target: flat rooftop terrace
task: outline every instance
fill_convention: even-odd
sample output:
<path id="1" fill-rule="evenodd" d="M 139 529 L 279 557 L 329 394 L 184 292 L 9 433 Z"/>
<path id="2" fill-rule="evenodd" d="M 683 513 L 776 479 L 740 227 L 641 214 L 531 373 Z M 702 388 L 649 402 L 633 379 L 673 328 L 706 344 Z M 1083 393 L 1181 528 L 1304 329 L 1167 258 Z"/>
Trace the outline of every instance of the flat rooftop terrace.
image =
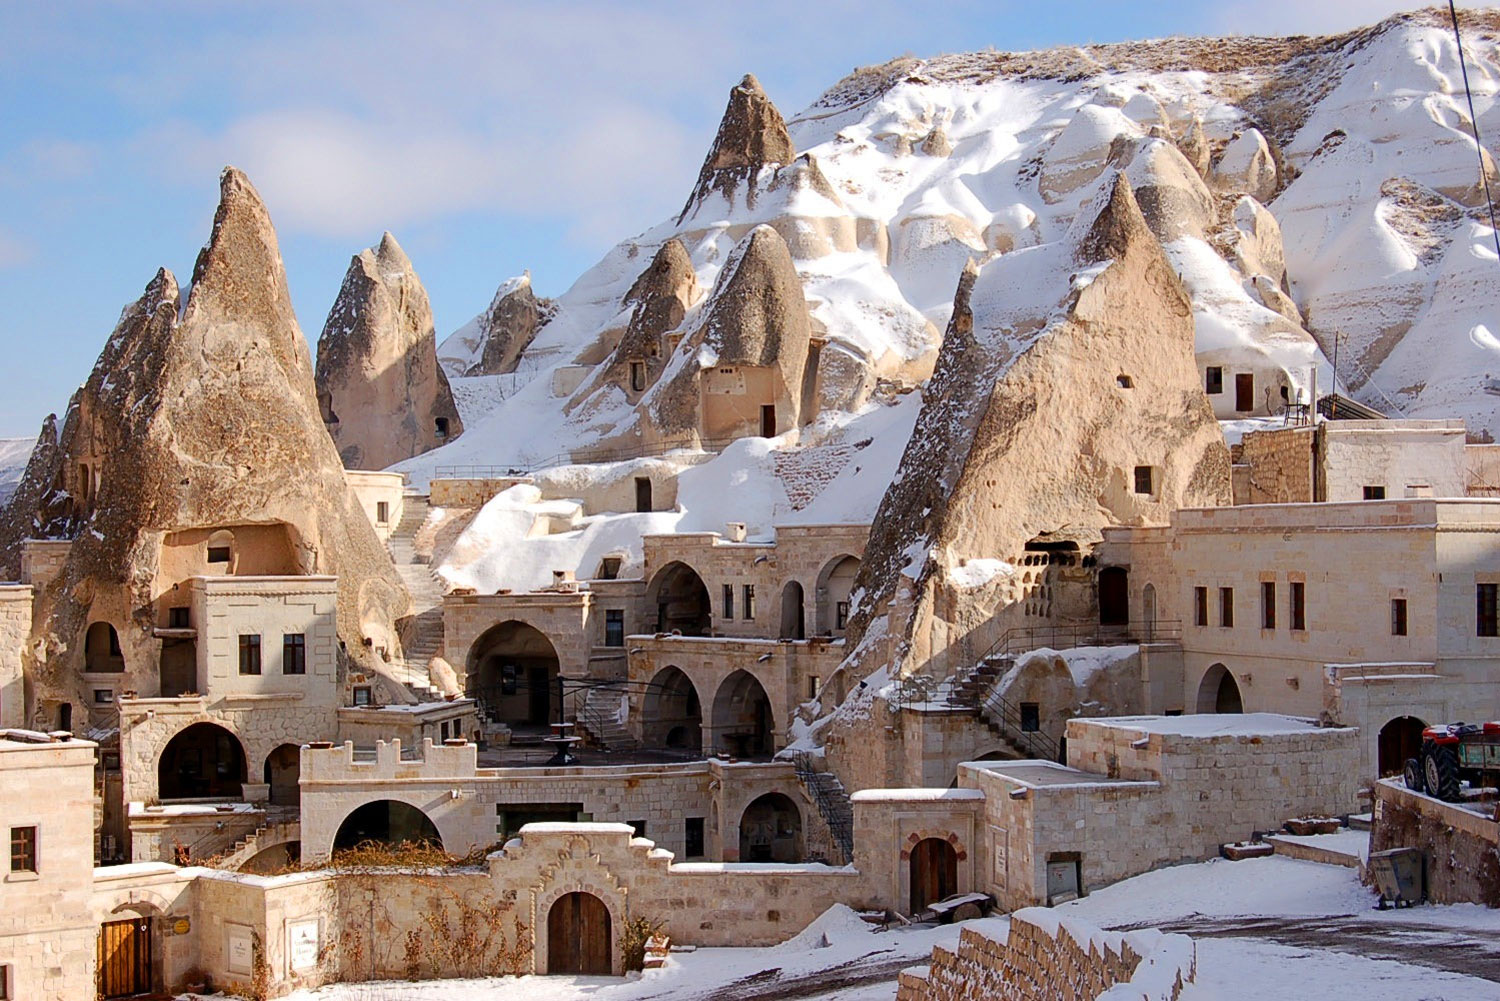
<path id="1" fill-rule="evenodd" d="M 1016 761 L 985 761 L 964 763 L 966 766 L 992 773 L 1024 787 L 1038 789 L 1049 788 L 1154 787 L 1160 784 L 1153 781 L 1116 778 L 1047 761 L 1037 760 Z"/>

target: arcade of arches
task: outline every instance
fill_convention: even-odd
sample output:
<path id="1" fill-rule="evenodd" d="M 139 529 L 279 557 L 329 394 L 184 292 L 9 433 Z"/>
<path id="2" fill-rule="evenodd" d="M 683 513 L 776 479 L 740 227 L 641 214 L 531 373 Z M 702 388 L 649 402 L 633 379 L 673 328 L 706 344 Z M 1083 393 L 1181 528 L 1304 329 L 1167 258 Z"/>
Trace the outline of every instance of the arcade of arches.
<path id="1" fill-rule="evenodd" d="M 556 718 L 560 698 L 557 684 L 559 660 L 556 650 L 546 636 L 533 626 L 514 620 L 496 625 L 481 635 L 472 646 L 466 682 L 466 693 L 477 701 L 482 714 L 492 721 L 514 726 L 545 727 Z"/>
<path id="2" fill-rule="evenodd" d="M 771 862 L 792 863 L 804 861 L 805 848 L 800 811 L 790 798 L 780 793 L 767 793 L 752 801 L 742 814 L 739 826 L 739 859 L 743 862 Z"/>
<path id="3" fill-rule="evenodd" d="M 226 729 L 213 723 L 201 722 L 190 725 L 172 738 L 163 750 L 158 763 L 158 796 L 161 800 L 204 798 L 235 800 L 241 797 L 243 784 L 247 779 L 246 757 L 242 746 L 236 736 Z"/>
<path id="4" fill-rule="evenodd" d="M 435 825 L 423 811 L 404 802 L 389 800 L 381 800 L 363 804 L 351 812 L 340 825 L 334 840 L 334 852 L 355 848 L 366 841 L 392 845 L 409 844 L 443 848 L 442 839 Z"/>
<path id="5" fill-rule="evenodd" d="M 702 579 L 692 568 L 681 562 L 671 562 L 661 569 L 653 579 L 648 591 L 648 607 L 654 605 L 656 609 L 655 631 L 663 633 L 679 633 L 685 636 L 707 636 L 711 634 L 712 612 L 708 590 Z"/>

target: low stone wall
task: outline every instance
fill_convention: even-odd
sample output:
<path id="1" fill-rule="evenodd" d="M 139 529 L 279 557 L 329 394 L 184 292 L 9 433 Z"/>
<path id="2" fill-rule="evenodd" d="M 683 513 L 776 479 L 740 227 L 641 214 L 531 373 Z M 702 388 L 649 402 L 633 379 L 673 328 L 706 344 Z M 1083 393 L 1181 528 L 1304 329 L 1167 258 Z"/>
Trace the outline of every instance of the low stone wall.
<path id="1" fill-rule="evenodd" d="M 1002 1001 L 1176 1001 L 1184 986 L 1194 982 L 1196 969 L 1195 946 L 1188 937 L 1147 930 L 1125 934 L 1102 931 L 1081 922 L 1060 919 L 1054 911 L 1034 907 L 1012 914 L 1004 941 L 975 928 L 963 929 L 956 952 L 936 946 L 929 968 L 901 972 L 898 983 L 897 1001 L 968 1001 L 977 997 Z"/>
<path id="2" fill-rule="evenodd" d="M 1394 780 L 1382 780 L 1376 784 L 1370 852 L 1407 847 L 1421 848 L 1425 856 L 1428 900 L 1437 904 L 1479 903 L 1489 907 L 1500 907 L 1500 824 L 1468 809 L 1413 792 Z"/>
<path id="3" fill-rule="evenodd" d="M 511 477 L 432 479 L 429 485 L 429 502 L 433 507 L 477 508 L 510 487 L 523 483 L 532 482 L 530 476 Z"/>

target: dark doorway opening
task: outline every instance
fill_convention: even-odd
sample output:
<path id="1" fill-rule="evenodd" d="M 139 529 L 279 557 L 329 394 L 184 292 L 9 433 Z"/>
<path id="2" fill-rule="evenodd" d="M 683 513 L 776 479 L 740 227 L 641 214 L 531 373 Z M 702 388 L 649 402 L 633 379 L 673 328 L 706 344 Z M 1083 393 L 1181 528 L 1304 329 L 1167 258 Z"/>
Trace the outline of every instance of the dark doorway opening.
<path id="1" fill-rule="evenodd" d="M 1123 567 L 1107 567 L 1100 570 L 1098 577 L 1098 590 L 1099 622 L 1101 626 L 1126 626 L 1129 620 L 1128 591 L 1128 573 Z"/>
<path id="2" fill-rule="evenodd" d="M 189 726 L 172 738 L 163 751 L 158 765 L 158 795 L 161 800 L 197 798 L 238 799 L 242 796 L 242 785 L 247 779 L 246 761 L 242 746 L 233 733 L 213 723 L 201 722 Z"/>
<path id="3" fill-rule="evenodd" d="M 1401 716 L 1388 721 L 1381 729 L 1378 736 L 1378 773 L 1382 777 L 1402 774 L 1407 759 L 1419 758 L 1423 731 L 1427 725 L 1421 720 L 1412 716 Z"/>
<path id="4" fill-rule="evenodd" d="M 641 513 L 654 511 L 652 483 L 650 477 L 636 477 L 634 481 L 636 502 L 636 511 Z"/>
<path id="5" fill-rule="evenodd" d="M 1239 412 L 1251 412 L 1254 408 L 1254 377 L 1252 373 L 1236 373 L 1235 378 L 1235 409 Z"/>
<path id="6" fill-rule="evenodd" d="M 394 845 L 404 844 L 423 845 L 442 849 L 441 837 L 435 825 L 423 811 L 404 802 L 381 800 L 361 805 L 350 813 L 340 825 L 334 840 L 334 852 L 353 848 L 368 841 Z"/>
<path id="7" fill-rule="evenodd" d="M 762 405 L 760 409 L 761 419 L 761 437 L 774 437 L 777 433 L 776 409 L 774 405 Z"/>
<path id="8" fill-rule="evenodd" d="M 764 862 L 795 863 L 803 860 L 804 850 L 800 813 L 791 799 L 780 793 L 768 793 L 757 798 L 746 808 L 741 818 L 739 828 L 740 860 L 746 862 Z"/>

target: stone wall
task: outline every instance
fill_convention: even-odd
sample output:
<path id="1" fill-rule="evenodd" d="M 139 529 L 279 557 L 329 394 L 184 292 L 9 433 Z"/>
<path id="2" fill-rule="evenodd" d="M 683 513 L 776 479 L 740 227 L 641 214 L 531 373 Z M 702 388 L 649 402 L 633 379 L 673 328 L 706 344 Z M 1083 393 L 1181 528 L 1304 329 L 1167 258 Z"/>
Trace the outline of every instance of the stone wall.
<path id="1" fill-rule="evenodd" d="M 38 540 L 32 539 L 23 541 L 21 567 L 21 581 L 43 589 L 57 579 L 67 561 L 72 545 L 72 540 Z"/>
<path id="2" fill-rule="evenodd" d="M 1235 497 L 1236 504 L 1296 503 L 1314 501 L 1313 473 L 1315 429 L 1311 427 L 1249 432 L 1242 437 L 1241 462 L 1248 467 L 1248 495 Z"/>
<path id="3" fill-rule="evenodd" d="M 1195 945 L 1188 937 L 1146 930 L 1122 934 L 1103 931 L 1079 921 L 1058 918 L 1054 912 L 1029 908 L 1013 914 L 1003 935 L 990 931 L 991 925 L 963 929 L 956 951 L 935 946 L 929 967 L 901 972 L 898 983 L 897 1001 L 966 1001 L 980 997 L 997 1001 L 1126 1001 L 1176 1001 L 1185 985 L 1195 983 L 1196 963 Z"/>
<path id="4" fill-rule="evenodd" d="M 1488 815 L 1408 790 L 1396 780 L 1382 780 L 1376 784 L 1370 847 L 1371 852 L 1414 846 L 1424 852 L 1428 900 L 1437 904 L 1474 903 L 1500 908 L 1500 833 L 1490 805 L 1480 806 Z"/>
<path id="5" fill-rule="evenodd" d="M 1332 502 L 1364 501 L 1365 486 L 1382 487 L 1387 498 L 1395 499 L 1418 495 L 1453 498 L 1467 496 L 1470 461 L 1465 452 L 1466 433 L 1462 420 L 1402 421 L 1333 421 L 1320 425 L 1320 471 L 1322 482 L 1314 499 Z"/>
<path id="6" fill-rule="evenodd" d="M 28 585 L 0 584 L 0 728 L 23 726 L 25 719 L 24 679 L 23 672 L 23 648 L 31 628 L 32 587 Z"/>
<path id="7" fill-rule="evenodd" d="M 380 540 L 385 543 L 401 519 L 404 508 L 404 491 L 405 475 L 400 473 L 359 470 L 346 470 L 345 478 L 355 499 L 366 515 Z M 384 521 L 380 517 L 379 506 L 383 502 L 386 506 Z"/>
<path id="8" fill-rule="evenodd" d="M 433 507 L 452 508 L 478 508 L 500 493 L 518 484 L 533 482 L 530 477 L 520 475 L 488 478 L 440 478 L 431 480 L 429 486 L 429 502 Z"/>

